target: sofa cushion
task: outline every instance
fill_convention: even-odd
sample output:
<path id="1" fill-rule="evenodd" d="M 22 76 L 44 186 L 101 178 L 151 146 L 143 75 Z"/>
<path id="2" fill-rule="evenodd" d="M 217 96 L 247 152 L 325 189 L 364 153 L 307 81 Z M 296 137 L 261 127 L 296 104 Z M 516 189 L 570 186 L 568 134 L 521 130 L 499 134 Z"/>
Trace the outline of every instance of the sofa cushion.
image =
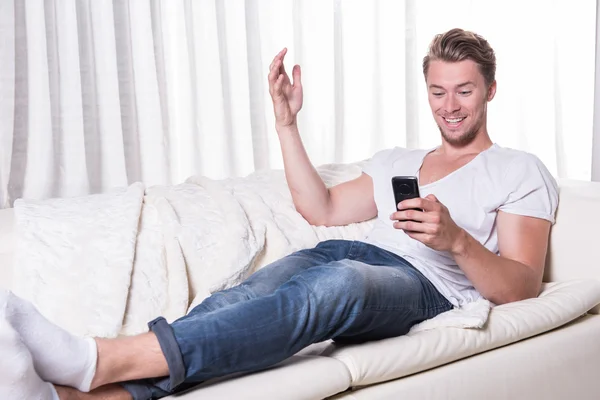
<path id="1" fill-rule="evenodd" d="M 600 381 L 597 376 L 600 369 L 600 342 L 597 337 L 600 330 L 600 316 L 588 315 L 558 329 L 520 342 L 403 378 L 342 393 L 330 400 L 367 400 L 428 399 L 512 399 L 530 400 L 535 399 L 553 400 L 576 399 L 597 399 L 600 392 Z"/>
<path id="2" fill-rule="evenodd" d="M 325 357 L 303 356 L 296 355 L 286 360 L 272 368 L 256 373 L 233 377 L 229 377 L 208 381 L 182 395 L 172 396 L 168 398 L 185 400 L 204 399 L 235 399 L 254 400 L 277 399 L 320 399 L 328 397 L 345 390 L 350 386 L 350 375 L 344 364 L 334 359 Z"/>
<path id="3" fill-rule="evenodd" d="M 482 329 L 441 328 L 359 345 L 341 346 L 332 352 L 331 356 L 343 362 L 351 373 L 353 386 L 367 385 L 398 378 L 416 373 L 537 335 L 563 325 L 581 316 L 600 302 L 600 282 L 595 280 L 579 280 L 551 284 L 547 284 L 539 297 L 518 302 L 510 303 L 493 308 L 486 326 Z"/>

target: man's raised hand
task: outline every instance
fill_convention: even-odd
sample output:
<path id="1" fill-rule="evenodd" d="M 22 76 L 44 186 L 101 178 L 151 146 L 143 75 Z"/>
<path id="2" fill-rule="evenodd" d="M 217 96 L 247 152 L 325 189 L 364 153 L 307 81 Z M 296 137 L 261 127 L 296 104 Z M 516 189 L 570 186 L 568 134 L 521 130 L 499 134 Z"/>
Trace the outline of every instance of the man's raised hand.
<path id="1" fill-rule="evenodd" d="M 285 48 L 277 54 L 271 63 L 268 77 L 269 87 L 269 92 L 272 98 L 275 117 L 277 127 L 283 127 L 290 126 L 296 123 L 296 117 L 302 106 L 303 100 L 303 94 L 301 80 L 301 71 L 299 65 L 295 65 L 292 72 L 293 80 L 293 84 L 285 70 L 283 62 L 285 56 L 287 52 L 287 48 Z"/>

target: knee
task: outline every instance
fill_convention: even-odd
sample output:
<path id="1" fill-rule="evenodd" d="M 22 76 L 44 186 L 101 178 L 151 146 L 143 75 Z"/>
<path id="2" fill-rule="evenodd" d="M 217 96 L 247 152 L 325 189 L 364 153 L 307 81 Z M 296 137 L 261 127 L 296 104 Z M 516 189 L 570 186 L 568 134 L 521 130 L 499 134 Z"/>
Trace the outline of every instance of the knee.
<path id="1" fill-rule="evenodd" d="M 249 300 L 256 297 L 252 290 L 243 284 L 231 288 L 222 290 L 214 293 L 209 297 L 203 300 L 201 304 L 199 304 L 191 310 L 189 314 L 204 313 L 211 312 L 230 305 Z"/>

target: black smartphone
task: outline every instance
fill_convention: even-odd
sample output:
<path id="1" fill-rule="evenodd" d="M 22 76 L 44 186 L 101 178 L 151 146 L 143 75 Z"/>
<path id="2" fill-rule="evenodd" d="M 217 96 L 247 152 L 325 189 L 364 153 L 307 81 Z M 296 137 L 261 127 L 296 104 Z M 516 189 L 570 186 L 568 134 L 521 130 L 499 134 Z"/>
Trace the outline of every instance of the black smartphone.
<path id="1" fill-rule="evenodd" d="M 417 177 L 413 176 L 393 176 L 392 179 L 392 186 L 394 194 L 396 207 L 398 211 L 398 204 L 402 201 L 408 199 L 421 197 L 420 196 L 418 181 Z M 420 208 L 415 210 L 422 211 Z"/>

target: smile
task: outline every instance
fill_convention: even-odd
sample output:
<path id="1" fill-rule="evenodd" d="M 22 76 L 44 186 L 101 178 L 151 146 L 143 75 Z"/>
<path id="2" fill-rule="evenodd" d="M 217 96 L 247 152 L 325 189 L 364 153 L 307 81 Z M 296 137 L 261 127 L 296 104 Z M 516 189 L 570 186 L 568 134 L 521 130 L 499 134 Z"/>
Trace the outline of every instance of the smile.
<path id="1" fill-rule="evenodd" d="M 456 124 L 459 123 L 465 119 L 467 117 L 462 117 L 458 118 L 444 118 L 445 121 L 452 124 Z"/>
<path id="2" fill-rule="evenodd" d="M 447 118 L 443 117 L 444 122 L 445 122 L 447 127 L 452 128 L 456 128 L 462 124 L 462 123 L 466 118 L 467 117 Z"/>

